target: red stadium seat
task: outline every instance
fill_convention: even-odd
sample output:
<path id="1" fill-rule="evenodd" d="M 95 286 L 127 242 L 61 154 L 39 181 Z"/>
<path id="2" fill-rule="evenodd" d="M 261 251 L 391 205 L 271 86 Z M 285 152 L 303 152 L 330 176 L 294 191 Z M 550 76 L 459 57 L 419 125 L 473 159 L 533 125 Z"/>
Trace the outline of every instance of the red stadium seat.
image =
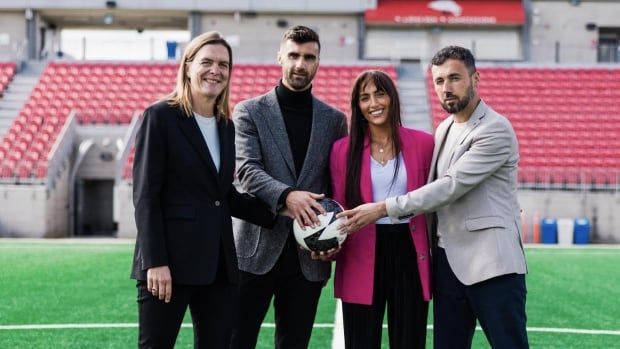
<path id="1" fill-rule="evenodd" d="M 617 99 L 620 88 L 609 88 L 615 81 L 620 82 L 620 78 L 612 79 L 612 75 L 620 77 L 620 68 L 609 69 L 589 68 L 577 69 L 555 68 L 525 68 L 483 67 L 479 69 L 483 78 L 480 88 L 480 95 L 497 110 L 507 116 L 513 124 L 519 140 L 521 157 L 520 165 L 525 172 L 520 176 L 520 180 L 531 181 L 532 177 L 527 171 L 542 166 L 552 166 L 561 170 L 550 172 L 549 179 L 566 181 L 568 185 L 580 177 L 566 169 L 606 169 L 607 173 L 620 170 L 618 146 L 611 146 L 610 152 L 605 149 L 616 139 L 620 139 L 620 117 L 614 104 L 608 101 Z M 429 73 L 427 85 L 433 122 L 435 126 L 446 117 L 438 102 Z M 597 172 L 589 175 L 589 183 L 602 184 L 613 181 Z"/>

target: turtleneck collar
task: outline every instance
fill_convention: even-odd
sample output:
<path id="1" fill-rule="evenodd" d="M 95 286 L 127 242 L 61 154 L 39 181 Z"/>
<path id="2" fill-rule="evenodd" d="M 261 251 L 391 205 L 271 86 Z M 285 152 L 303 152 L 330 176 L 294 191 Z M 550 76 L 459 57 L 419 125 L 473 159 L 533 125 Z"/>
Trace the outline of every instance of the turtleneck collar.
<path id="1" fill-rule="evenodd" d="M 283 105 L 293 106 L 297 108 L 304 106 L 312 106 L 312 86 L 306 90 L 300 91 L 295 91 L 291 90 L 284 85 L 281 79 L 276 89 L 276 93 L 279 103 Z"/>

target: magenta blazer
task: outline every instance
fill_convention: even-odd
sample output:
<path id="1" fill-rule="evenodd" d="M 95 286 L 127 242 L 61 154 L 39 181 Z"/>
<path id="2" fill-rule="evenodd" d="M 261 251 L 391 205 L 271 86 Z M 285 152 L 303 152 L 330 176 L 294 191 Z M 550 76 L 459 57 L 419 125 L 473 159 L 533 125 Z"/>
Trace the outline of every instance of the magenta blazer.
<path id="1" fill-rule="evenodd" d="M 376 230 L 375 224 L 371 224 L 348 237 L 337 256 L 336 263 L 336 271 L 334 281 L 336 297 L 347 303 L 365 304 L 372 305 L 375 257 Z M 432 157 L 434 144 L 433 137 L 425 132 L 401 127 L 399 131 L 402 144 L 402 152 L 407 175 L 407 190 L 411 191 L 426 184 Z M 431 297 L 431 277 L 430 254 L 425 215 L 420 215 L 410 220 L 411 235 L 416 249 L 418 267 L 424 300 L 429 301 Z M 335 142 L 331 150 L 330 167 L 333 198 L 345 206 L 345 188 L 347 159 L 349 136 Z M 363 150 L 360 181 L 362 200 L 366 203 L 373 202 L 370 166 L 370 155 L 369 136 L 365 137 Z"/>

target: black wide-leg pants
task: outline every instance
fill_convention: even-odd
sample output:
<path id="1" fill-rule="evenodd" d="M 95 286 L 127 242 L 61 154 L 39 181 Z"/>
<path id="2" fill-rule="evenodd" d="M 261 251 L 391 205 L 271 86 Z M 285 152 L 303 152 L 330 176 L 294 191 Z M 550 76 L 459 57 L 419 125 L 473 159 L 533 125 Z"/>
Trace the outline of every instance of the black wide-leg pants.
<path id="1" fill-rule="evenodd" d="M 417 263 L 416 253 L 408 224 L 382 225 L 377 225 L 373 301 L 372 305 L 355 304 L 343 302 L 343 314 L 345 345 L 346 349 L 376 349 L 381 348 L 381 340 L 383 320 L 386 304 L 387 310 L 388 329 L 390 348 L 396 349 L 405 348 L 425 348 L 428 307 L 428 302 L 424 301 Z"/>

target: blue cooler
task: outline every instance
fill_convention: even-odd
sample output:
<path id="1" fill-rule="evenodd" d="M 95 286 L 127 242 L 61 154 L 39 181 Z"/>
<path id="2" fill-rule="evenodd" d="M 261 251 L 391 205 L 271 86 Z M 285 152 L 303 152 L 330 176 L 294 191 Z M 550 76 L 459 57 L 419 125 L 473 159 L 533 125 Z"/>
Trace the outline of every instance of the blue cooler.
<path id="1" fill-rule="evenodd" d="M 541 243 L 546 244 L 557 244 L 557 219 L 546 218 L 541 221 Z"/>
<path id="2" fill-rule="evenodd" d="M 589 244 L 590 227 L 590 223 L 587 218 L 575 219 L 574 232 L 574 244 Z"/>

